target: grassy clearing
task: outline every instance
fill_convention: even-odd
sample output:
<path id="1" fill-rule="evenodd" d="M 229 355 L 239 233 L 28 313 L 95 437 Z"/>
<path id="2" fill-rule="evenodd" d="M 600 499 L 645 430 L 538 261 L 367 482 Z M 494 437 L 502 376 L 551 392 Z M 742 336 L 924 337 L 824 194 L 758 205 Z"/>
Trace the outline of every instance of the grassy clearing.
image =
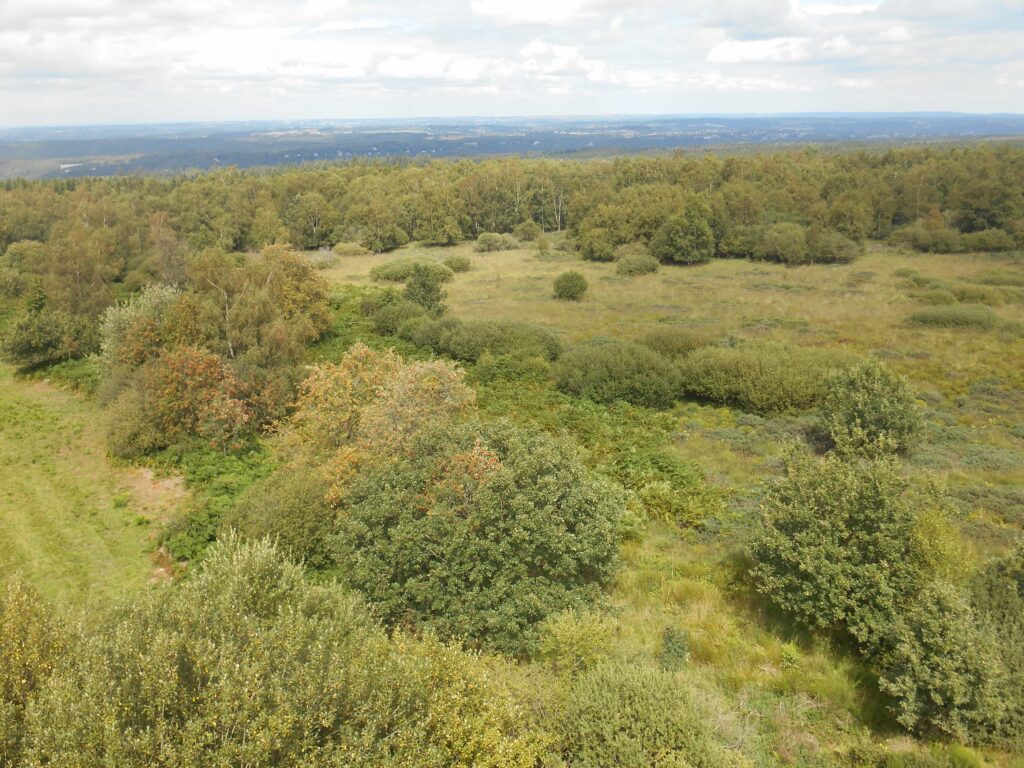
<path id="1" fill-rule="evenodd" d="M 928 436 L 924 446 L 909 457 L 907 470 L 950 491 L 963 532 L 979 553 L 1005 551 L 1024 529 L 1024 334 L 1024 305 L 1010 299 L 991 308 L 998 322 L 985 330 L 908 325 L 907 316 L 921 308 L 920 285 L 905 279 L 913 273 L 936 285 L 1016 284 L 1024 275 L 1020 261 L 976 255 L 918 255 L 875 244 L 851 265 L 790 267 L 739 260 L 719 260 L 693 267 L 662 267 L 657 273 L 628 277 L 617 274 L 615 263 L 589 263 L 554 250 L 543 258 L 526 249 L 480 254 L 468 244 L 447 248 L 406 247 L 396 253 L 339 258 L 324 274 L 340 284 L 371 285 L 370 269 L 395 258 L 443 259 L 457 254 L 470 257 L 473 269 L 445 284 L 452 314 L 461 319 L 523 321 L 543 326 L 570 345 L 595 337 L 638 339 L 661 327 L 686 328 L 703 338 L 760 340 L 837 352 L 877 355 L 911 381 L 926 412 Z M 610 595 L 617 616 L 615 654 L 623 658 L 661 658 L 667 632 L 687 638 L 690 668 L 719 717 L 726 719 L 760 764 L 830 765 L 835 757 L 868 742 L 887 741 L 897 752 L 907 740 L 894 731 L 873 677 L 844 651 L 808 637 L 765 609 L 743 586 L 739 575 L 745 531 L 757 513 L 760 485 L 778 474 L 778 461 L 786 442 L 804 440 L 811 422 L 809 414 L 756 415 L 736 409 L 683 401 L 664 417 L 675 423 L 669 450 L 699 468 L 727 505 L 696 530 L 686 531 L 655 521 L 622 548 L 625 566 Z M 478 386 L 482 411 L 572 433 L 600 467 L 601 430 L 585 427 L 568 399 L 539 384 Z M 581 303 L 558 302 L 550 294 L 553 277 L 569 268 L 582 272 L 591 286 Z M 610 411 L 587 416 L 615 433 L 620 423 Z M 399 340 L 374 337 L 371 341 L 412 352 Z M 1008 765 L 1004 756 L 990 755 L 995 765 Z"/>
<path id="2" fill-rule="evenodd" d="M 0 578 L 19 573 L 57 604 L 68 605 L 94 595 L 104 596 L 141 587 L 162 574 L 153 557 L 156 523 L 167 516 L 181 494 L 178 482 L 156 479 L 148 470 L 113 467 L 107 459 L 99 406 L 42 382 L 14 378 L 10 366 L 0 366 Z"/>

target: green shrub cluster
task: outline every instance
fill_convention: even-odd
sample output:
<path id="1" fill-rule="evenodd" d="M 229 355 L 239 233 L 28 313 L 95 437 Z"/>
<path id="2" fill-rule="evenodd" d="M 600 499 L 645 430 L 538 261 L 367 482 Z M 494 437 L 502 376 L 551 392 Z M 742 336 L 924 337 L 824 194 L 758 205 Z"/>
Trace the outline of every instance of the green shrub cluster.
<path id="1" fill-rule="evenodd" d="M 417 267 L 426 270 L 440 282 L 449 282 L 453 277 L 455 272 L 443 264 L 437 262 L 411 259 L 396 259 L 373 267 L 370 271 L 370 277 L 374 282 L 399 283 L 407 281 L 413 274 Z"/>
<path id="2" fill-rule="evenodd" d="M 648 768 L 652 766 L 707 768 L 740 768 L 749 764 L 741 753 L 724 746 L 713 730 L 705 713 L 693 698 L 686 680 L 677 674 L 640 663 L 604 663 L 579 676 L 572 685 L 558 726 L 563 760 L 574 768 Z"/>
<path id="3" fill-rule="evenodd" d="M 645 249 L 637 249 L 626 252 L 621 252 L 621 247 L 617 251 L 616 273 L 625 276 L 635 276 L 654 273 L 659 269 L 659 261 Z"/>
<path id="4" fill-rule="evenodd" d="M 763 520 L 750 548 L 751 575 L 758 591 L 801 623 L 827 635 L 847 637 L 874 668 L 898 722 L 916 734 L 927 737 L 1019 746 L 1024 698 L 1020 684 L 1024 668 L 1024 623 L 1019 612 L 1024 602 L 1024 556 L 1020 552 L 991 567 L 978 578 L 973 593 L 953 581 L 962 565 L 956 561 L 954 534 L 943 514 L 914 496 L 893 459 L 866 461 L 833 455 L 821 461 L 796 455 L 788 458 L 786 477 L 767 492 Z"/>
<path id="5" fill-rule="evenodd" d="M 522 242 L 532 242 L 536 240 L 543 234 L 543 230 L 539 224 L 533 220 L 528 220 L 522 222 L 516 226 L 513 232 L 516 239 Z"/>
<path id="6" fill-rule="evenodd" d="M 492 232 L 484 232 L 479 235 L 475 244 L 475 251 L 483 253 L 511 250 L 518 248 L 518 243 L 514 237 L 508 234 L 504 234 Z"/>
<path id="7" fill-rule="evenodd" d="M 32 693 L 20 742 L 10 764 L 126 768 L 142 765 L 226 765 L 381 766 L 536 766 L 544 741 L 525 734 L 526 719 L 508 691 L 489 678 L 476 658 L 433 641 L 397 636 L 390 640 L 356 598 L 334 584 L 312 585 L 268 543 L 241 545 L 231 541 L 217 545 L 189 579 L 173 589 L 150 590 L 85 621 L 51 673 Z"/>
<path id="8" fill-rule="evenodd" d="M 959 304 L 948 306 L 934 306 L 912 312 L 908 318 L 908 323 L 915 326 L 941 328 L 960 329 L 989 330 L 995 328 L 999 321 L 999 317 L 990 307 L 980 304 Z"/>
<path id="9" fill-rule="evenodd" d="M 850 363 L 849 356 L 843 353 L 771 343 L 744 342 L 733 346 L 702 347 L 692 352 L 681 363 L 682 388 L 687 395 L 719 404 L 735 406 L 755 413 L 769 415 L 791 410 L 803 410 L 815 406 L 821 391 L 821 384 L 830 371 Z"/>
<path id="10" fill-rule="evenodd" d="M 470 271 L 472 267 L 472 261 L 469 256 L 462 254 L 454 254 L 444 258 L 441 263 L 454 273 L 464 273 Z"/>
<path id="11" fill-rule="evenodd" d="M 914 393 L 906 379 L 893 372 L 876 359 L 871 358 L 848 368 L 834 370 L 824 381 L 818 405 L 821 424 L 839 450 L 868 456 L 889 453 L 904 453 L 916 444 L 923 426 L 920 412 L 915 402 Z"/>
<path id="12" fill-rule="evenodd" d="M 585 277 L 579 271 L 567 271 L 557 276 L 554 282 L 554 298 L 567 301 L 581 301 L 588 289 L 588 283 Z"/>
<path id="13" fill-rule="evenodd" d="M 535 357 L 550 361 L 556 360 L 562 351 L 562 345 L 556 336 L 546 329 L 526 323 L 511 321 L 464 321 L 449 317 L 436 319 L 417 316 L 413 321 L 401 325 L 398 332 L 401 337 L 419 346 L 431 349 L 435 352 L 464 362 L 475 362 L 485 355 L 522 359 Z"/>
<path id="14" fill-rule="evenodd" d="M 647 331 L 638 339 L 639 343 L 667 357 L 681 359 L 694 350 L 713 345 L 716 339 L 709 331 L 668 325 L 658 325 Z"/>
<path id="15" fill-rule="evenodd" d="M 429 431 L 420 436 L 403 458 L 368 468 L 350 482 L 342 499 L 332 551 L 338 572 L 367 598 L 388 623 L 399 626 L 411 622 L 434 629 L 442 638 L 462 638 L 474 644 L 517 655 L 535 649 L 538 625 L 553 613 L 593 603 L 617 568 L 618 523 L 623 500 L 613 486 L 587 472 L 570 446 L 547 435 L 498 424 L 485 426 L 471 424 L 448 431 Z"/>
<path id="16" fill-rule="evenodd" d="M 0 352 L 5 360 L 14 363 L 20 370 L 29 370 L 73 359 L 78 359 L 99 351 L 99 335 L 95 325 L 84 317 L 57 310 L 41 308 L 19 317 L 10 325 L 3 337 Z"/>
<path id="17" fill-rule="evenodd" d="M 718 243 L 718 254 L 728 257 L 739 257 L 778 262 L 791 265 L 808 264 L 850 263 L 862 253 L 862 245 L 841 233 L 818 225 L 809 227 L 793 222 L 782 222 L 771 225 L 748 225 L 735 227 L 725 234 Z"/>
<path id="18" fill-rule="evenodd" d="M 560 358 L 555 367 L 555 376 L 558 388 L 569 394 L 590 398 L 596 402 L 609 403 L 619 400 L 655 408 L 668 408 L 678 394 L 680 378 L 677 368 L 671 361 L 649 348 L 632 342 L 620 341 L 597 341 L 571 349 Z"/>

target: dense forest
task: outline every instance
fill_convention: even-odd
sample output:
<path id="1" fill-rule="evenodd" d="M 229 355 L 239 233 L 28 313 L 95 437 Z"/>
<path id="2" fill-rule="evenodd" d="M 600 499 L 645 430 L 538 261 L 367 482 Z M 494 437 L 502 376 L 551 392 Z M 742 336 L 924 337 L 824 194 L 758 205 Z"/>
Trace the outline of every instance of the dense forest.
<path id="1" fill-rule="evenodd" d="M 322 164 L 299 169 L 6 183 L 0 189 L 0 353 L 21 377 L 71 386 L 103 408 L 110 457 L 186 478 L 190 497 L 154 543 L 176 576 L 168 583 L 79 610 L 40 599 L 33 584 L 13 576 L 0 594 L 0 766 L 274 765 L 517 766 L 1020 766 L 1024 749 L 1024 500 L 1021 477 L 1024 329 L 1016 315 L 1024 300 L 1024 149 L 1009 144 L 871 151 L 795 150 L 772 154 Z M 857 317 L 836 336 L 815 336 L 789 317 L 733 322 L 724 303 L 708 323 L 671 304 L 683 322 L 587 324 L 597 289 L 695 279 L 720 260 L 763 266 L 750 290 L 811 291 L 795 275 L 812 275 L 818 289 L 866 296 L 882 262 L 899 257 L 896 286 L 916 307 L 900 326 L 916 347 L 858 345 Z M 986 528 L 961 514 L 967 493 L 982 493 L 969 471 L 945 486 L 928 467 L 958 424 L 972 424 L 981 389 L 937 390 L 946 372 L 919 349 L 959 332 L 988 385 L 977 419 L 1000 430 L 1001 456 L 986 455 L 983 508 L 1003 510 Z M 513 291 L 500 275 L 463 297 L 459 283 L 507 252 L 545 272 L 538 315 L 490 316 L 483 298 Z M 674 448 L 699 419 L 721 419 L 737 465 L 769 443 L 765 470 L 741 489 L 712 459 Z M 687 600 L 707 603 L 708 637 L 679 617 Z M 570 333 L 543 314 L 566 306 L 582 329 Z M 657 590 L 686 573 L 694 577 L 669 598 Z M 644 567 L 667 560 L 669 575 L 646 579 Z M 954 278 L 921 274 L 941 262 Z M 332 277 L 354 264 L 359 282 Z"/>

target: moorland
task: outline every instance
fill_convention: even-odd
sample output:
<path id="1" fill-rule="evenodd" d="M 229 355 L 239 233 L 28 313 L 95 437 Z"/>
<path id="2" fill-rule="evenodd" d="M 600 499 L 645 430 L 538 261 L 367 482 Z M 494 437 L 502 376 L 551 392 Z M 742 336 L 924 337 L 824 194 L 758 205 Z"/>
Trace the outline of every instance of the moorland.
<path id="1" fill-rule="evenodd" d="M 845 766 L 1021 766 L 1024 743 L 1024 149 L 980 144 L 971 148 L 822 151 L 811 148 L 753 155 L 350 163 L 289 170 L 5 183 L 0 190 L 0 272 L 4 362 L 0 387 L 0 765 Z"/>

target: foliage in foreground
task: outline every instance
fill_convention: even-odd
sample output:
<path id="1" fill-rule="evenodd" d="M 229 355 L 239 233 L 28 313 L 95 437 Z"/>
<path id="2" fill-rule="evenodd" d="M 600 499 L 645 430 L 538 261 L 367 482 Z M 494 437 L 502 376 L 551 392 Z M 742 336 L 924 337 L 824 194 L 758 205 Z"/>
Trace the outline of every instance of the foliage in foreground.
<path id="1" fill-rule="evenodd" d="M 1019 720 L 1024 700 L 1019 683 L 1024 660 L 1019 617 L 998 628 L 1024 601 L 1014 565 L 989 574 L 982 593 L 998 605 L 974 598 L 956 580 L 953 533 L 940 513 L 913 498 L 893 459 L 867 461 L 829 455 L 821 464 L 808 457 L 791 457 L 785 478 L 769 490 L 764 521 L 750 548 L 752 577 L 758 592 L 806 626 L 852 643 L 877 671 L 881 689 L 892 698 L 892 709 L 899 723 L 917 735 L 986 743 L 1020 743 Z"/>
<path id="2" fill-rule="evenodd" d="M 21 752 L 23 764 L 121 768 L 143 765 L 464 766 L 535 766 L 546 741 L 542 731 L 526 732 L 526 718 L 509 695 L 489 679 L 478 659 L 429 639 L 416 640 L 399 634 L 389 640 L 357 599 L 335 584 L 312 585 L 268 543 L 241 544 L 231 541 L 217 544 L 206 561 L 182 585 L 150 591 L 87 621 L 74 635 L 66 652 L 28 704 Z"/>

